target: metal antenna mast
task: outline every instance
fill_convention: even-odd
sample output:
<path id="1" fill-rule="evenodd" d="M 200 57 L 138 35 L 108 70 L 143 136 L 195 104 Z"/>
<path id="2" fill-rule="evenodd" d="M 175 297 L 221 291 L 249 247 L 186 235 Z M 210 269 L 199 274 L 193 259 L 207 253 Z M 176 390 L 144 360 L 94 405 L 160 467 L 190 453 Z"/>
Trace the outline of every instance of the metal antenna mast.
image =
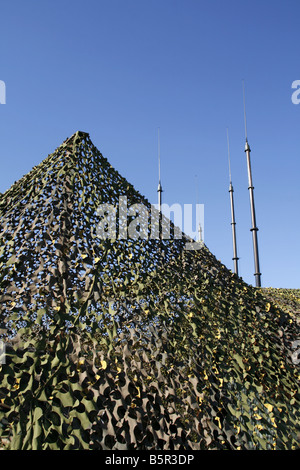
<path id="1" fill-rule="evenodd" d="M 229 142 L 228 127 L 227 130 L 227 136 L 228 152 L 229 174 L 229 178 L 230 182 L 229 187 L 230 198 L 231 210 L 231 224 L 232 228 L 233 250 L 233 257 L 232 259 L 234 263 L 234 272 L 237 276 L 238 274 L 238 261 L 239 259 L 237 255 L 236 231 L 235 213 L 234 208 L 234 202 L 233 191 L 234 193 L 232 182 L 231 174 L 230 155 Z"/>
<path id="2" fill-rule="evenodd" d="M 247 161 L 248 176 L 250 203 L 251 214 L 252 226 L 250 230 L 252 232 L 254 256 L 255 272 L 254 274 L 255 278 L 256 287 L 261 287 L 261 276 L 259 264 L 258 244 L 257 235 L 258 227 L 257 229 L 256 222 L 255 210 L 254 199 L 254 191 L 253 193 L 254 188 L 252 180 L 251 164 L 250 159 L 250 154 L 251 150 L 248 142 L 247 131 L 246 115 L 245 96 L 245 92 L 244 79 L 243 81 L 243 92 L 244 110 L 245 132 L 245 137 L 246 141 L 245 146 L 245 150 Z"/>

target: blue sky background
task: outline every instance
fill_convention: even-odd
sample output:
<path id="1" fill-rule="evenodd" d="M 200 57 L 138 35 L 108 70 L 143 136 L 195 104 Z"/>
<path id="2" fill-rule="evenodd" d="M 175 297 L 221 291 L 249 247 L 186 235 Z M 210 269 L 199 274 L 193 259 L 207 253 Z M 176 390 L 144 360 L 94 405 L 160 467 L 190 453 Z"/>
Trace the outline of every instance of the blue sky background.
<path id="1" fill-rule="evenodd" d="M 254 269 L 244 133 L 242 79 L 245 80 L 248 135 L 251 153 L 261 270 L 263 286 L 300 288 L 299 213 L 300 189 L 300 161 L 299 138 L 300 106 L 292 103 L 292 81 L 299 80 L 300 0 L 85 0 L 11 0 L 0 4 L 0 79 L 6 82 L 6 105 L 0 105 L 0 157 L 1 161 L 0 192 L 4 191 L 41 161 L 68 137 L 78 130 L 87 131 L 93 142 L 114 167 L 153 203 L 157 202 L 158 169 L 157 162 L 157 128 L 160 127 L 162 184 L 164 203 L 195 204 L 198 185 L 199 202 L 205 205 L 205 243 L 215 256 L 232 270 L 232 248 L 226 127 L 229 129 L 231 160 L 236 211 L 237 235 L 240 274 L 247 283 L 254 284 Z"/>

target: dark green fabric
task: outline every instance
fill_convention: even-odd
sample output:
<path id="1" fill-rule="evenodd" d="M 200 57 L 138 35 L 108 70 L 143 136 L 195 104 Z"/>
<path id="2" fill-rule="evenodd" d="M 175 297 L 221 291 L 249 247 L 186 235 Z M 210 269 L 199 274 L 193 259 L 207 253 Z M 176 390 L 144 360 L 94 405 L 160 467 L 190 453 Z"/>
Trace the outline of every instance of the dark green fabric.
<path id="1" fill-rule="evenodd" d="M 118 204 L 119 196 L 128 196 L 128 206 L 140 202 L 150 209 L 150 203 L 117 172 L 92 144 L 87 133 L 77 132 L 41 163 L 0 196 L 0 294 L 2 338 L 6 343 L 6 363 L 0 365 L 0 434 L 2 447 L 16 449 L 292 449 L 298 448 L 299 405 L 298 367 L 292 360 L 286 337 L 297 338 L 298 330 L 296 319 L 267 299 L 260 290 L 247 285 L 218 261 L 204 245 L 198 252 L 184 250 L 188 238 L 164 240 L 141 239 L 101 240 L 97 235 L 97 209 L 101 203 Z"/>

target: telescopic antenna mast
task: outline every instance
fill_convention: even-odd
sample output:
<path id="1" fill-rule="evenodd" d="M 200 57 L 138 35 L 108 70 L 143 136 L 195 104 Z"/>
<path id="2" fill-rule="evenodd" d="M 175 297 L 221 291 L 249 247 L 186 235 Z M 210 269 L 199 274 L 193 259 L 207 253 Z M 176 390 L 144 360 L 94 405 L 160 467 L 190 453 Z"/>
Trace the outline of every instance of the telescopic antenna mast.
<path id="1" fill-rule="evenodd" d="M 245 133 L 245 141 L 246 139 L 245 147 L 245 151 L 247 160 L 248 180 L 248 185 L 250 200 L 251 218 L 252 226 L 250 230 L 252 232 L 253 246 L 254 258 L 255 272 L 254 274 L 256 287 L 261 287 L 261 275 L 260 271 L 259 262 L 258 244 L 257 235 L 258 229 L 256 225 L 255 207 L 254 200 L 254 188 L 252 178 L 251 166 L 250 155 L 251 150 L 248 142 L 247 127 L 246 115 L 245 94 L 245 90 L 244 79 L 243 81 L 243 91 L 244 111 Z"/>
<path id="2" fill-rule="evenodd" d="M 230 153 L 229 142 L 228 127 L 227 130 L 227 135 L 228 153 L 229 175 L 229 182 L 230 180 L 229 187 L 230 198 L 231 212 L 231 223 L 232 229 L 233 251 L 233 257 L 232 259 L 234 263 L 234 272 L 237 276 L 238 274 L 238 261 L 239 259 L 237 255 L 236 231 L 235 213 L 234 208 L 234 201 L 233 192 L 234 192 L 232 183 L 231 172 Z"/>

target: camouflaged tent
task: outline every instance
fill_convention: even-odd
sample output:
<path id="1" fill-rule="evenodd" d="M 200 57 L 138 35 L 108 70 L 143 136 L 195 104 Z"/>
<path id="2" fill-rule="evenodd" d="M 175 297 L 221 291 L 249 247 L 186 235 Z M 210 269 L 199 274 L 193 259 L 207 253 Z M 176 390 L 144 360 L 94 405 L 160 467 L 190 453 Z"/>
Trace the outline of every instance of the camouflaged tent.
<path id="1" fill-rule="evenodd" d="M 1 336 L 5 346 L 5 359 L 0 367 L 0 447 L 10 449 L 164 449 L 296 449 L 299 418 L 298 363 L 292 358 L 291 345 L 299 333 L 296 318 L 273 303 L 258 290 L 246 284 L 218 261 L 205 246 L 198 250 L 185 250 L 188 237 L 176 238 L 173 225 L 169 239 L 150 237 L 151 225 L 147 224 L 147 238 L 99 238 L 97 230 L 100 220 L 98 206 L 108 203 L 117 208 L 121 197 L 126 197 L 128 206 L 142 204 L 151 211 L 150 203 L 113 168 L 94 146 L 87 133 L 77 132 L 41 163 L 0 196 L 0 306 Z M 127 223 L 136 223 L 135 213 L 127 211 Z M 117 220 L 119 235 L 122 222 Z"/>

